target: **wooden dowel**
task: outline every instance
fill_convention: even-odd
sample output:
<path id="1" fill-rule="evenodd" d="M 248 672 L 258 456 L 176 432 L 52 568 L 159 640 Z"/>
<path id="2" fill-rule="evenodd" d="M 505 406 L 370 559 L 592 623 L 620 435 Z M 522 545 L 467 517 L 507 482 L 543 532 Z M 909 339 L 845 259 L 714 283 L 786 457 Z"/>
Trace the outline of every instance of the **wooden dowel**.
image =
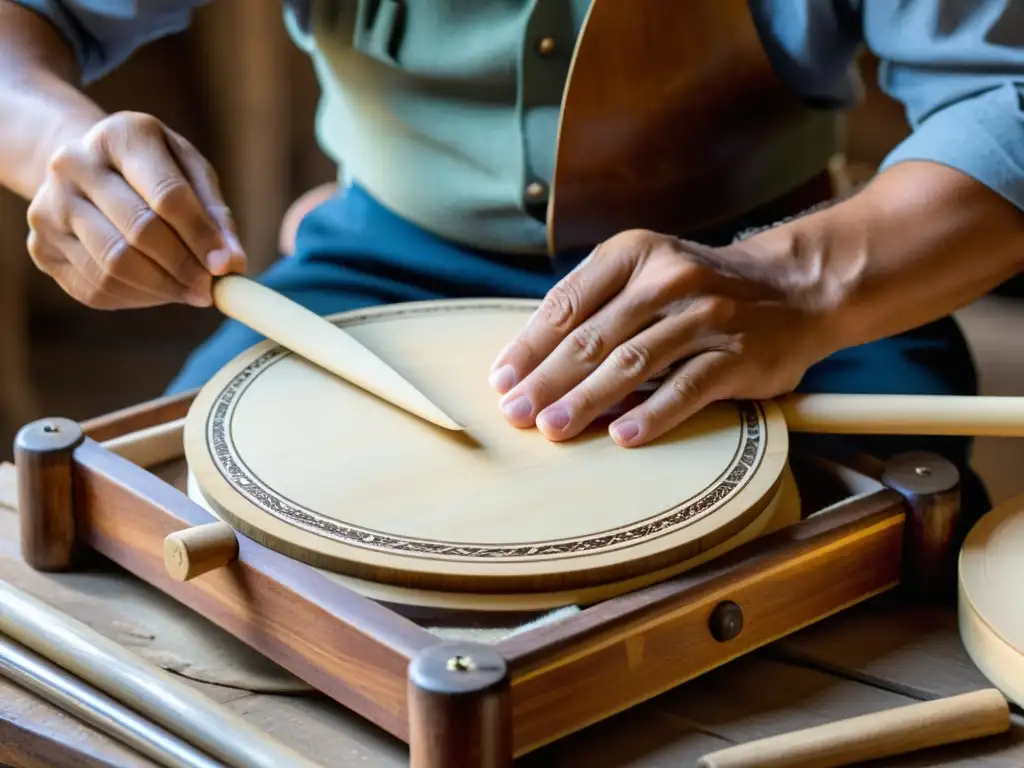
<path id="1" fill-rule="evenodd" d="M 39 420 L 26 425 L 17 433 L 14 444 L 14 454 L 17 473 L 18 502 L 21 552 L 24 561 L 36 570 L 55 571 L 66 569 L 71 565 L 76 547 L 76 530 L 72 460 L 73 451 L 85 439 L 81 428 L 75 421 L 59 418 Z"/>
<path id="2" fill-rule="evenodd" d="M 701 757 L 697 763 L 698 768 L 832 768 L 1005 732 L 1010 728 L 1009 706 L 1004 696 L 996 689 L 987 689 L 966 694 L 910 705 L 759 740 L 717 751 Z"/>
<path id="3" fill-rule="evenodd" d="M 185 418 L 179 418 L 166 423 L 156 425 L 110 439 L 102 443 L 103 447 L 141 467 L 147 469 L 169 461 L 183 457 L 184 453 L 183 439 Z"/>
<path id="4" fill-rule="evenodd" d="M 229 710 L 82 623 L 56 610 L 5 581 L 0 580 L 0 632 L 61 667 L 210 755 L 235 768 L 318 768 L 315 763 L 282 744 Z"/>
<path id="5" fill-rule="evenodd" d="M 29 692 L 33 693 L 154 761 L 168 768 L 223 768 L 223 764 L 210 758 L 181 740 L 18 644 L 0 635 L 0 674 Z"/>
<path id="6" fill-rule="evenodd" d="M 410 768 L 511 768 L 513 761 L 512 722 L 508 668 L 504 658 L 492 647 L 468 642 L 441 643 L 424 650 L 410 662 L 408 673 L 410 752 Z"/>
<path id="7" fill-rule="evenodd" d="M 182 530 L 168 535 L 164 540 L 164 556 L 165 568 L 171 577 L 180 581 L 187 581 L 213 570 L 228 565 L 238 557 L 238 541 L 234 529 L 228 524 L 219 521 Z"/>
<path id="8" fill-rule="evenodd" d="M 1024 397 L 862 394 L 788 394 L 776 400 L 791 431 L 816 433 L 849 434 L 969 436 L 1024 437 Z"/>

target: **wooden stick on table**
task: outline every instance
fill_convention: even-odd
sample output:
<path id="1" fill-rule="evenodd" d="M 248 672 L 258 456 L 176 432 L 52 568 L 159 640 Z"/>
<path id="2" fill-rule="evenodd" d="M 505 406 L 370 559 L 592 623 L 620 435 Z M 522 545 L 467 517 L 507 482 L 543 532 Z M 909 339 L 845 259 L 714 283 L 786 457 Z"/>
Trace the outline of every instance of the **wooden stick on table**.
<path id="1" fill-rule="evenodd" d="M 1010 729 L 1009 705 L 997 689 L 986 689 L 970 693 L 896 708 L 729 747 L 704 756 L 697 761 L 697 768 L 832 768 L 1004 732 Z"/>

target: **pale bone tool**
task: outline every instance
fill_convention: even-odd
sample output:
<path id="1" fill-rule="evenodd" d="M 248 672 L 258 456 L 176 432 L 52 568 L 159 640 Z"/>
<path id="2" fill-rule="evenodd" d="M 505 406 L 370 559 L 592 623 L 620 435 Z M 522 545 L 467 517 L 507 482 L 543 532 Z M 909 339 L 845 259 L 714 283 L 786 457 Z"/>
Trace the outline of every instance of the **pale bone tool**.
<path id="1" fill-rule="evenodd" d="M 228 275 L 215 280 L 213 286 L 213 301 L 218 310 L 311 362 L 394 405 L 448 430 L 461 431 L 462 427 L 376 355 L 342 330 L 322 317 L 267 287 L 239 275 Z"/>

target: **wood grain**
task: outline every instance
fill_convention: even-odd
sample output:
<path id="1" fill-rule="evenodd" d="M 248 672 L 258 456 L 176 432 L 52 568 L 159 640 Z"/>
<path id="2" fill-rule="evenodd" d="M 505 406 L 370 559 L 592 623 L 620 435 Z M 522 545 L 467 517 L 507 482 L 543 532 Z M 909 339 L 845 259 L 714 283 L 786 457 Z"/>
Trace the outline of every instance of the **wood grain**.
<path id="1" fill-rule="evenodd" d="M 1024 617 L 1020 608 L 1024 599 L 1024 586 L 1021 575 L 1024 558 L 1024 493 L 1002 503 L 979 520 L 967 536 L 960 553 L 957 603 L 960 634 L 966 650 L 981 672 L 1009 698 L 1019 706 L 1024 706 Z"/>
<path id="2" fill-rule="evenodd" d="M 140 755 L 127 747 L 7 680 L 0 678 L 0 763 L 18 768 L 158 768 L 158 764 Z"/>
<path id="3" fill-rule="evenodd" d="M 61 570 L 70 566 L 78 550 L 77 531 L 73 486 L 72 451 L 84 437 L 78 423 L 65 419 L 47 419 L 27 424 L 16 435 L 14 449 L 17 478 L 21 547 L 25 560 L 40 571 Z"/>
<path id="4" fill-rule="evenodd" d="M 342 588 L 302 565 L 240 536 L 237 562 L 189 582 L 174 581 L 165 571 L 162 547 L 165 536 L 184 528 L 216 521 L 209 514 L 151 474 L 110 453 L 88 439 L 76 451 L 78 513 L 82 538 L 89 546 L 197 612 L 328 695 L 400 737 L 407 738 L 406 667 L 415 653 L 436 641 L 429 633 L 390 611 Z"/>
<path id="5" fill-rule="evenodd" d="M 413 659 L 409 669 L 410 740 L 411 768 L 512 768 L 512 723 L 507 665 L 499 653 L 490 647 L 468 642 L 443 643 L 429 648 Z"/>
<path id="6" fill-rule="evenodd" d="M 402 409 L 444 429 L 461 431 L 462 427 L 434 403 L 370 350 L 344 331 L 302 305 L 262 284 L 240 275 L 226 275 L 215 280 L 213 287 L 213 302 L 220 311 L 322 368 Z"/>
<path id="7" fill-rule="evenodd" d="M 186 457 L 203 497 L 216 514 L 244 534 L 295 559 L 351 577 L 403 587 L 463 593 L 511 594 L 579 590 L 642 576 L 696 556 L 736 536 L 760 515 L 777 493 L 786 464 L 789 434 L 774 403 L 723 402 L 712 405 L 640 450 L 622 451 L 599 423 L 568 443 L 551 442 L 535 429 L 515 429 L 505 420 L 487 376 L 496 351 L 518 332 L 536 309 L 536 301 L 470 299 L 406 303 L 337 314 L 330 319 L 386 362 L 466 427 L 462 433 L 448 434 L 315 367 L 270 341 L 246 351 L 217 373 L 198 395 L 185 424 Z"/>
<path id="8" fill-rule="evenodd" d="M 83 421 L 81 426 L 86 436 L 97 442 L 105 442 L 130 433 L 165 424 L 185 417 L 198 390 L 196 389 L 151 400 L 90 419 Z"/>
<path id="9" fill-rule="evenodd" d="M 689 574 L 584 611 L 569 620 L 505 640 L 497 645 L 512 669 L 513 703 L 517 755 L 627 708 L 780 637 L 895 586 L 898 582 L 905 508 L 897 494 L 883 490 L 742 547 Z M 741 633 L 724 643 L 712 639 L 708 622 L 719 605 L 731 602 L 741 607 L 743 618 Z"/>
<path id="10" fill-rule="evenodd" d="M 766 56 L 746 0 L 722 0 L 711 3 L 677 3 L 660 0 L 594 0 L 579 35 L 562 101 L 553 185 L 548 208 L 549 248 L 553 252 L 600 242 L 624 230 L 642 228 L 679 235 L 698 233 L 746 214 L 814 178 L 828 163 L 831 117 L 803 107 L 777 77 Z M 822 189 L 818 198 L 804 201 L 804 208 L 828 195 Z M 797 213 L 796 200 L 783 216 Z M 767 210 L 762 225 L 772 221 Z"/>
<path id="11" fill-rule="evenodd" d="M 705 755 L 697 763 L 697 768 L 832 768 L 884 758 L 956 742 L 1004 733 L 1011 728 L 1010 712 L 1006 700 L 998 690 L 988 689 L 948 698 L 908 705 L 737 745 Z"/>
<path id="12" fill-rule="evenodd" d="M 941 435 L 1020 437 L 1024 436 L 1024 397 L 826 393 L 802 393 L 778 397 L 776 402 L 782 411 L 790 430 L 823 434 Z"/>
<path id="13" fill-rule="evenodd" d="M 164 540 L 164 561 L 169 575 L 179 581 L 187 581 L 217 568 L 226 566 L 237 558 L 238 550 L 238 538 L 233 528 L 223 522 L 215 522 L 181 530 L 167 536 Z"/>

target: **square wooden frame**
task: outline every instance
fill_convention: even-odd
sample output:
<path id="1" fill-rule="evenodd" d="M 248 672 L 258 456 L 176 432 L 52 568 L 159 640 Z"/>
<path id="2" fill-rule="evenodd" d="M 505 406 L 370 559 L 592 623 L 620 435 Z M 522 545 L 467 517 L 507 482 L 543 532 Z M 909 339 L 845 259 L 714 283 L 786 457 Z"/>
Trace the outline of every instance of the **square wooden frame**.
<path id="1" fill-rule="evenodd" d="M 106 448 L 100 443 L 185 417 L 195 392 L 149 402 L 82 423 L 68 443 L 33 452 L 31 439 L 55 420 L 40 420 L 24 427 L 16 443 L 24 559 L 39 570 L 73 569 L 78 548 L 89 547 L 195 611 L 344 706 L 410 744 L 413 767 L 499 765 L 646 700 L 726 662 L 897 585 L 904 574 L 908 541 L 921 550 L 922 517 L 959 502 L 958 491 L 884 488 L 831 505 L 796 524 L 756 540 L 677 577 L 604 602 L 488 646 L 446 642 L 409 619 L 330 580 L 316 570 L 239 535 L 238 558 L 228 566 L 183 583 L 170 577 L 164 568 L 163 541 L 170 533 L 216 521 L 208 512 L 154 474 Z M 64 476 L 70 492 L 64 496 L 51 490 Z M 912 463 L 944 460 L 918 454 Z"/>

